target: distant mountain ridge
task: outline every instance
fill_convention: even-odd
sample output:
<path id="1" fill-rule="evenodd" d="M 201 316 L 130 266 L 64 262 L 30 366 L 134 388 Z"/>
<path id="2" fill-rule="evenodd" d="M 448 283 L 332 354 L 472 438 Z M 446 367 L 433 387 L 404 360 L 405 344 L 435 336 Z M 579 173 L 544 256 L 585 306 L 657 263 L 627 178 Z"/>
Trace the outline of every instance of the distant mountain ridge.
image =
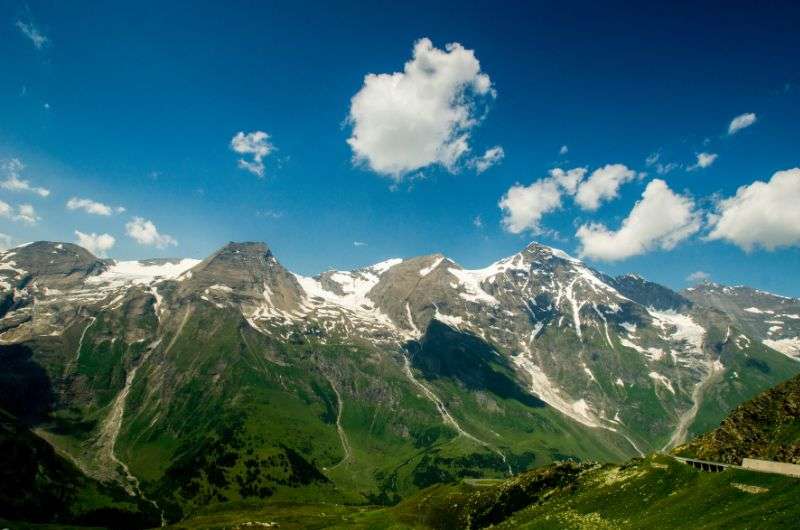
<path id="1" fill-rule="evenodd" d="M 503 475 L 563 458 L 615 460 L 674 445 L 715 425 L 737 404 L 799 372 L 800 363 L 772 348 L 726 312 L 636 276 L 608 277 L 561 251 L 535 243 L 482 269 L 467 270 L 442 254 L 390 260 L 352 271 L 328 271 L 312 278 L 288 272 L 263 242 L 230 243 L 204 260 L 179 259 L 132 262 L 101 260 L 74 244 L 39 242 L 0 253 L 0 396 L 0 405 L 32 426 L 95 479 L 118 482 L 130 492 L 158 499 L 168 519 L 174 520 L 210 503 L 271 497 L 390 503 L 431 484 L 464 476 Z"/>
<path id="2" fill-rule="evenodd" d="M 696 303 L 717 309 L 725 313 L 744 333 L 761 341 L 768 346 L 800 361 L 800 299 L 783 296 L 744 286 L 724 286 L 710 282 L 684 290 L 683 295 Z"/>

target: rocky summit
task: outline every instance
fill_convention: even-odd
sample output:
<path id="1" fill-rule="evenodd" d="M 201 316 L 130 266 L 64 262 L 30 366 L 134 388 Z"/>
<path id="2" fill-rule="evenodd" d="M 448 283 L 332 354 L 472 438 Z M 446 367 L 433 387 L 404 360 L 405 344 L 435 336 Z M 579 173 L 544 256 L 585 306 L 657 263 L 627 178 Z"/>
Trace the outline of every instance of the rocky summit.
<path id="1" fill-rule="evenodd" d="M 760 392 L 800 372 L 796 344 L 800 330 L 800 301 L 741 287 L 701 286 L 679 293 L 634 275 L 612 278 L 557 249 L 535 243 L 482 269 L 467 269 L 442 254 L 386 261 L 351 271 L 328 271 L 312 278 L 288 272 L 264 243 L 230 243 L 204 260 L 186 259 L 131 261 L 102 260 L 74 244 L 37 242 L 0 253 L 0 409 L 20 428 L 45 441 L 89 480 L 115 487 L 167 521 L 177 521 L 209 504 L 268 499 L 393 504 L 427 486 L 466 477 L 505 477 L 539 465 L 567 459 L 616 461 L 676 446 L 718 424 L 730 410 Z"/>

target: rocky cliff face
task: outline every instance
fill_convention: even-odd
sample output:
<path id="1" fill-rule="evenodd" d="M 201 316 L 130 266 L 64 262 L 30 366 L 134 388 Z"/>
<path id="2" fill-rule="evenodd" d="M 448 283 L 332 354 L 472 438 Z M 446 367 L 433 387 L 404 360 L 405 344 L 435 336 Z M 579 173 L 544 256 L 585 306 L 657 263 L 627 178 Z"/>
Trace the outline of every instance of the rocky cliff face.
<path id="1" fill-rule="evenodd" d="M 719 420 L 735 405 L 800 370 L 799 364 L 765 345 L 733 315 L 637 277 L 610 278 L 556 249 L 536 244 L 484 268 L 470 271 L 441 254 L 390 260 L 352 271 L 328 271 L 314 278 L 291 274 L 262 243 L 230 243 L 204 260 L 152 260 L 134 263 L 100 260 L 72 244 L 36 243 L 0 254 L 0 367 L 5 375 L 0 406 L 38 426 L 37 431 L 97 479 L 117 481 L 133 494 L 163 497 L 163 508 L 174 515 L 214 501 L 269 497 L 284 488 L 303 489 L 336 501 L 346 494 L 368 502 L 387 502 L 432 483 L 472 474 L 504 474 L 563 457 L 614 459 L 680 443 L 690 434 Z"/>

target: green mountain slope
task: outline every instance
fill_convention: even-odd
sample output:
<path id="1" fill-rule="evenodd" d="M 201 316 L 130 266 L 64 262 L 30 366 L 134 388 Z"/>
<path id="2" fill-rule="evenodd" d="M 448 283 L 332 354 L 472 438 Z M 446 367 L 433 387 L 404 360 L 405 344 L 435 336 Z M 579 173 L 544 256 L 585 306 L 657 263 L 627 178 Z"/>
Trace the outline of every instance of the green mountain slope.
<path id="1" fill-rule="evenodd" d="M 793 527 L 800 518 L 800 479 L 732 468 L 720 473 L 703 472 L 663 454 L 654 454 L 622 465 L 563 462 L 542 467 L 505 479 L 470 479 L 435 485 L 410 496 L 395 506 L 387 508 L 354 507 L 337 504 L 242 506 L 226 511 L 204 510 L 176 528 L 208 528 L 246 523 L 272 523 L 282 527 L 459 529 L 464 528 L 577 528 L 774 528 Z M 675 450 L 678 454 L 723 462 L 740 463 L 742 456 L 796 462 L 800 443 L 800 376 L 783 383 L 735 409 L 717 429 Z M 444 357 L 437 373 L 459 374 L 465 383 L 475 385 L 502 376 L 479 377 L 459 366 L 456 359 Z"/>
<path id="2" fill-rule="evenodd" d="M 676 449 L 676 454 L 708 460 L 738 464 L 746 457 L 800 464 L 800 377 L 795 377 L 735 408 L 722 423 L 719 427 L 696 439 Z"/>
<path id="3" fill-rule="evenodd" d="M 115 451 L 135 476 L 141 477 L 143 491 L 160 502 L 174 520 L 208 504 L 272 500 L 391 503 L 434 483 L 472 476 L 501 476 L 565 457 L 587 458 L 599 456 L 619 460 L 627 454 L 612 436 L 575 425 L 526 394 L 484 393 L 455 384 L 449 377 L 434 386 L 420 372 L 418 387 L 403 369 L 402 361 L 367 344 L 323 342 L 298 338 L 279 342 L 252 329 L 243 319 L 205 305 L 194 308 L 164 353 L 154 355 L 132 383 Z M 440 396 L 459 427 L 445 422 L 433 399 L 422 388 Z M 471 409 L 480 399 L 493 405 Z"/>
<path id="4" fill-rule="evenodd" d="M 563 463 L 528 472 L 504 481 L 472 481 L 431 487 L 390 508 L 351 507 L 332 504 L 271 504 L 259 507 L 240 505 L 239 510 L 222 512 L 211 508 L 172 528 L 185 529 L 227 528 L 273 524 L 281 528 L 398 529 L 461 529 L 468 528 L 529 529 L 615 529 L 689 528 L 706 529 L 741 528 L 792 528 L 800 516 L 800 508 L 796 501 L 800 492 L 800 480 L 782 476 L 734 470 L 718 473 L 704 473 L 665 456 L 657 455 L 633 461 L 623 466 Z"/>
<path id="5" fill-rule="evenodd" d="M 103 484 L 86 477 L 75 465 L 56 453 L 49 444 L 31 432 L 10 414 L 0 409 L 0 520 L 72 525 L 105 526 L 117 528 L 140 528 L 159 525 L 160 515 L 152 505 L 126 493 L 123 489 L 113 484 Z M 17 527 L 17 523 L 5 523 L 10 527 Z"/>

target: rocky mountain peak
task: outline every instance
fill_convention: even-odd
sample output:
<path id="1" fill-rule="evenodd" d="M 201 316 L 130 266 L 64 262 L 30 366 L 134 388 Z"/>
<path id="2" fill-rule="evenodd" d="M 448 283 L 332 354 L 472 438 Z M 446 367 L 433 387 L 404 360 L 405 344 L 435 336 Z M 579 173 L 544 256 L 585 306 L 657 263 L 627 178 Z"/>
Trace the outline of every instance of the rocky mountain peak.
<path id="1" fill-rule="evenodd" d="M 232 281 L 236 283 L 257 281 L 271 270 L 284 270 L 265 243 L 255 242 L 230 242 L 197 265 L 192 270 L 192 277 L 207 277 L 211 280 L 215 279 Z"/>
<path id="2" fill-rule="evenodd" d="M 523 251 L 520 254 L 530 259 L 530 258 L 542 260 L 561 260 L 576 263 L 581 263 L 581 261 L 571 256 L 562 250 L 533 241 L 527 245 Z"/>
<path id="3" fill-rule="evenodd" d="M 245 259 L 249 256 L 260 257 L 258 256 L 270 257 L 274 256 L 265 242 L 229 242 L 210 256 L 210 259 L 219 258 L 225 258 L 230 255 L 234 259 Z"/>
<path id="4" fill-rule="evenodd" d="M 85 249 L 75 244 L 38 241 L 11 249 L 0 254 L 0 272 L 5 282 L 20 288 L 35 281 L 40 287 L 56 289 L 66 288 L 81 282 L 87 277 L 98 275 L 108 268 L 109 263 L 98 258 Z"/>
<path id="5" fill-rule="evenodd" d="M 255 307 L 268 306 L 289 310 L 296 308 L 302 298 L 302 290 L 295 277 L 279 263 L 265 243 L 259 242 L 230 242 L 185 273 L 181 282 L 181 291 L 189 297 L 201 293 L 201 298 L 211 300 L 220 305 L 232 303 Z"/>

